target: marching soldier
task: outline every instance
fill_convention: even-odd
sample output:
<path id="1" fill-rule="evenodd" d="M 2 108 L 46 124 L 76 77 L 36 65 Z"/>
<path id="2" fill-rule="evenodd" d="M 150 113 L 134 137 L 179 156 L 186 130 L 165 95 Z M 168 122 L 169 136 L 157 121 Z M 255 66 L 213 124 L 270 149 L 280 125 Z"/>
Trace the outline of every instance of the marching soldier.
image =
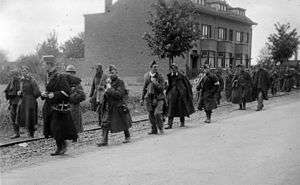
<path id="1" fill-rule="evenodd" d="M 263 100 L 268 100 L 268 92 L 270 85 L 270 78 L 268 72 L 260 65 L 256 67 L 258 68 L 254 75 L 253 82 L 253 84 L 257 101 L 258 105 L 257 106 L 257 110 L 255 111 L 260 111 L 262 110 L 264 106 L 263 104 Z"/>
<path id="2" fill-rule="evenodd" d="M 12 71 L 11 72 L 11 78 L 12 78 L 7 86 L 4 91 L 5 95 L 5 97 L 9 102 L 9 108 L 10 117 L 15 134 L 15 135 L 10 138 L 12 139 L 18 138 L 20 137 L 19 126 L 16 120 L 17 114 L 17 109 L 20 98 L 17 93 L 20 89 L 20 79 L 18 71 L 14 70 Z"/>
<path id="3" fill-rule="evenodd" d="M 171 66 L 171 73 L 168 74 L 168 86 L 166 92 L 167 99 L 168 105 L 168 127 L 165 128 L 167 129 L 171 129 L 173 124 L 174 117 L 179 117 L 180 119 L 180 127 L 184 127 L 185 125 L 185 116 L 188 116 L 195 112 L 193 104 L 193 99 L 192 86 L 186 76 L 179 72 L 177 65 L 173 63 Z"/>
<path id="4" fill-rule="evenodd" d="M 230 98 L 231 100 L 232 86 L 232 81 L 234 74 L 234 73 L 232 69 L 227 69 L 225 80 L 225 93 L 226 99 L 229 103 L 231 101 Z"/>
<path id="5" fill-rule="evenodd" d="M 239 104 L 239 109 L 242 110 L 246 110 L 246 104 L 247 102 L 251 102 L 253 98 L 252 95 L 252 89 L 251 91 L 252 85 L 252 80 L 250 74 L 245 71 L 244 66 L 240 65 L 238 65 L 237 68 L 237 72 L 233 78 L 232 87 L 233 87 L 232 91 L 231 102 L 235 104 Z"/>
<path id="6" fill-rule="evenodd" d="M 76 68 L 72 65 L 68 65 L 66 68 L 66 73 L 70 75 L 68 80 L 71 87 L 70 104 L 71 102 L 71 112 L 72 116 L 77 132 L 78 133 L 79 133 L 83 132 L 82 115 L 81 111 L 80 102 L 84 101 L 86 97 L 82 86 L 81 85 L 81 80 L 80 78 L 76 76 Z"/>
<path id="7" fill-rule="evenodd" d="M 130 112 L 126 104 L 126 99 L 128 95 L 128 92 L 125 87 L 124 81 L 119 78 L 117 74 L 117 70 L 114 65 L 109 66 L 108 76 L 104 96 L 104 100 L 101 109 L 102 114 L 101 116 L 102 138 L 101 142 L 96 145 L 100 147 L 108 145 L 108 135 L 110 130 L 113 133 L 122 132 L 123 130 L 125 137 L 124 143 L 130 142 L 130 135 L 129 128 L 131 127 L 132 123 Z"/>
<path id="8" fill-rule="evenodd" d="M 28 136 L 33 138 L 36 128 L 35 128 L 38 123 L 38 105 L 37 98 L 39 98 L 41 94 L 39 87 L 37 83 L 31 75 L 30 76 L 29 68 L 23 65 L 22 70 L 22 76 L 20 80 L 20 90 L 18 91 L 18 95 L 20 98 L 20 100 L 17 111 L 17 121 L 20 126 L 26 126 L 26 127 L 28 131 Z"/>
<path id="9" fill-rule="evenodd" d="M 67 149 L 67 144 L 65 140 L 71 140 L 75 141 L 78 138 L 76 129 L 72 118 L 70 100 L 71 88 L 68 82 L 67 76 L 58 73 L 56 67 L 56 61 L 55 57 L 51 56 L 46 56 L 42 58 L 45 62 L 48 73 L 48 78 L 46 86 L 46 91 L 41 94 L 42 98 L 46 100 L 44 106 L 47 106 L 47 111 L 45 116 L 49 122 L 47 127 L 51 129 L 51 132 L 47 131 L 47 133 L 51 133 L 55 140 L 57 148 L 55 152 L 50 155 L 54 156 L 57 155 L 61 155 L 65 153 Z"/>
<path id="10" fill-rule="evenodd" d="M 156 62 L 157 61 L 153 61 L 150 67 L 152 69 L 144 75 L 144 84 L 142 98 L 141 102 L 143 106 L 145 100 L 146 102 L 146 107 L 149 114 L 148 114 L 151 125 L 151 132 L 148 134 L 157 134 L 159 130 L 160 135 L 164 133 L 163 128 L 163 108 L 165 103 L 164 86 L 164 80 L 162 76 L 158 71 L 158 66 Z"/>
<path id="11" fill-rule="evenodd" d="M 219 87 L 220 85 L 218 77 L 210 71 L 210 69 L 206 66 L 204 66 L 204 76 L 203 74 L 196 88 L 196 89 L 199 93 L 198 102 L 198 109 L 200 110 L 204 110 L 206 114 L 206 118 L 205 123 L 210 123 L 211 121 L 212 110 L 217 108 L 217 97 L 216 95 L 219 91 Z"/>
<path id="12" fill-rule="evenodd" d="M 101 107 L 103 103 L 103 99 L 107 76 L 104 72 L 101 64 L 98 64 L 96 67 L 96 73 L 93 79 L 92 85 L 89 96 L 90 98 L 91 107 L 92 111 L 98 111 L 99 125 L 101 125 L 101 111 L 100 107 Z"/>

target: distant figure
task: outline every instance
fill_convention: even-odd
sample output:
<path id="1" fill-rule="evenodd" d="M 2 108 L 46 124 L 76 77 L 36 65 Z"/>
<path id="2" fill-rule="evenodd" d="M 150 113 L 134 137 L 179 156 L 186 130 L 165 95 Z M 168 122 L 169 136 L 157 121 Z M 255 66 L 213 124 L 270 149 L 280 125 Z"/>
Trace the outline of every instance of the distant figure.
<path id="1" fill-rule="evenodd" d="M 203 68 L 204 76 L 203 74 L 196 88 L 196 89 L 199 93 L 198 102 L 198 109 L 200 110 L 204 110 L 206 114 L 206 118 L 205 123 L 210 123 L 211 121 L 212 110 L 217 108 L 217 98 L 219 98 L 215 95 L 218 94 L 220 86 L 219 80 L 217 76 L 211 72 L 209 68 L 205 65 Z"/>
<path id="2" fill-rule="evenodd" d="M 174 117 L 179 117 L 180 119 L 180 127 L 184 127 L 185 125 L 185 116 L 189 117 L 191 114 L 195 112 L 195 110 L 193 104 L 193 97 L 192 86 L 186 76 L 179 72 L 178 68 L 176 64 L 172 64 L 171 67 L 171 72 L 167 75 L 168 77 L 168 86 L 166 92 L 168 108 L 168 125 L 165 129 L 171 129 L 173 124 Z"/>
<path id="3" fill-rule="evenodd" d="M 101 116 L 102 138 L 101 142 L 96 145 L 100 147 L 108 145 L 108 135 L 110 130 L 113 133 L 122 132 L 123 130 L 125 137 L 123 143 L 127 143 L 131 140 L 129 129 L 132 125 L 132 121 L 129 109 L 125 101 L 128 95 L 128 92 L 125 87 L 124 81 L 118 77 L 117 70 L 114 65 L 109 66 L 107 82 L 106 84 L 103 103 L 101 107 L 101 112 L 102 112 Z"/>
<path id="4" fill-rule="evenodd" d="M 271 73 L 270 79 L 271 87 L 271 93 L 274 97 L 278 91 L 280 85 L 279 82 L 280 84 L 279 79 L 280 81 L 279 77 L 279 74 L 277 69 L 273 69 Z"/>
<path id="5" fill-rule="evenodd" d="M 150 66 L 151 70 L 144 75 L 144 84 L 142 96 L 142 104 L 143 106 L 145 100 L 146 102 L 146 106 L 148 113 L 149 118 L 151 125 L 151 132 L 148 134 L 157 134 L 159 130 L 160 135 L 164 133 L 163 128 L 163 110 L 165 102 L 164 88 L 164 84 L 165 82 L 162 76 L 158 71 L 158 64 L 154 61 L 153 61 Z"/>
<path id="6" fill-rule="evenodd" d="M 237 66 L 237 71 L 234 77 L 233 76 L 232 89 L 232 94 L 231 99 L 232 103 L 237 104 L 239 104 L 239 109 L 242 110 L 246 110 L 246 103 L 249 102 L 253 101 L 252 92 L 252 81 L 251 77 L 249 73 L 245 71 L 244 66 L 240 65 Z"/>
<path id="7" fill-rule="evenodd" d="M 254 89 L 257 101 L 257 110 L 255 111 L 261 111 L 263 108 L 264 107 L 263 100 L 268 100 L 268 91 L 270 87 L 270 78 L 268 72 L 260 65 L 257 66 L 257 70 L 255 73 L 253 80 L 253 89 Z"/>
<path id="8" fill-rule="evenodd" d="M 24 126 L 27 128 L 28 132 L 28 136 L 32 138 L 34 137 L 34 133 L 36 129 L 36 125 L 38 124 L 38 105 L 37 98 L 39 98 L 41 94 L 39 87 L 37 83 L 33 77 L 31 75 L 27 66 L 23 66 L 22 69 L 21 73 L 22 75 L 20 81 L 20 89 L 18 92 L 18 96 L 20 97 L 20 101 L 18 106 L 17 115 L 17 120 L 20 126 Z"/>
<path id="9" fill-rule="evenodd" d="M 11 70 L 10 73 L 11 79 L 4 91 L 6 100 L 10 101 L 9 102 L 9 108 L 10 117 L 12 124 L 14 132 L 14 136 L 11 137 L 11 139 L 19 138 L 20 137 L 19 126 L 16 120 L 17 116 L 17 109 L 20 98 L 17 93 L 20 89 L 20 78 L 19 74 L 17 70 Z"/>
<path id="10" fill-rule="evenodd" d="M 80 102 L 84 101 L 86 98 L 83 88 L 81 85 L 81 80 L 80 78 L 76 76 L 76 68 L 72 65 L 68 65 L 66 68 L 66 73 L 70 75 L 68 80 L 71 88 L 70 100 L 71 106 L 71 112 L 72 116 L 77 132 L 78 133 L 79 133 L 83 132 L 82 115 L 81 111 Z"/>
<path id="11" fill-rule="evenodd" d="M 97 111 L 99 116 L 99 125 L 101 125 L 101 111 L 100 107 L 102 106 L 103 102 L 104 93 L 106 82 L 107 76 L 104 72 L 101 64 L 98 64 L 96 67 L 96 73 L 93 79 L 93 80 L 89 96 L 90 98 L 91 107 L 92 111 Z"/>
<path id="12" fill-rule="evenodd" d="M 226 99 L 229 103 L 231 101 L 232 85 L 232 81 L 234 74 L 234 73 L 233 69 L 227 69 L 226 75 L 225 78 L 225 93 Z"/>
<path id="13" fill-rule="evenodd" d="M 42 93 L 42 98 L 46 100 L 45 104 L 50 107 L 49 111 L 47 115 L 50 122 L 51 133 L 54 138 L 56 142 L 57 147 L 55 152 L 51 154 L 52 156 L 61 155 L 65 153 L 67 149 L 67 144 L 65 140 L 71 140 L 76 141 L 78 137 L 76 128 L 73 121 L 71 113 L 70 96 L 72 91 L 66 75 L 58 74 L 56 67 L 56 60 L 52 55 L 46 58 L 48 59 L 44 59 L 48 73 L 48 78 L 46 86 L 46 91 Z"/>
<path id="14" fill-rule="evenodd" d="M 219 83 L 218 89 L 216 95 L 217 104 L 220 105 L 221 101 L 222 95 L 221 96 L 223 89 L 224 91 L 224 82 L 222 74 L 222 70 L 221 69 L 217 69 L 214 74 L 216 75 L 214 76 L 217 76 Z"/>

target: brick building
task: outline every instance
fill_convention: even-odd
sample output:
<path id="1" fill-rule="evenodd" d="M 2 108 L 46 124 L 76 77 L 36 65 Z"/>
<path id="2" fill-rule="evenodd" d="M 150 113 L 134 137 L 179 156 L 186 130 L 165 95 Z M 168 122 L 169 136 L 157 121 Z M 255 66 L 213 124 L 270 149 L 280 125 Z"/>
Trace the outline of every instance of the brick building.
<path id="1" fill-rule="evenodd" d="M 90 64 L 101 63 L 105 65 L 114 64 L 119 67 L 121 76 L 141 76 L 148 70 L 149 64 L 155 57 L 151 56 L 145 42 L 142 38 L 143 34 L 151 29 L 146 23 L 147 17 L 152 3 L 156 0 L 119 0 L 114 4 L 109 0 L 105 0 L 105 13 L 91 14 L 85 15 L 85 55 L 86 61 Z M 256 24 L 245 15 L 245 9 L 231 7 L 226 1 L 220 0 L 191 0 L 196 4 L 199 16 L 198 23 L 195 27 L 199 32 L 201 39 L 193 44 L 193 49 L 188 53 L 185 58 L 176 58 L 174 61 L 178 64 L 181 69 L 196 72 L 199 67 L 204 64 L 208 64 L 212 67 L 225 67 L 234 66 L 240 63 L 248 67 L 251 63 L 251 54 L 252 26 Z M 160 65 L 164 73 L 168 71 L 167 61 L 160 61 Z"/>

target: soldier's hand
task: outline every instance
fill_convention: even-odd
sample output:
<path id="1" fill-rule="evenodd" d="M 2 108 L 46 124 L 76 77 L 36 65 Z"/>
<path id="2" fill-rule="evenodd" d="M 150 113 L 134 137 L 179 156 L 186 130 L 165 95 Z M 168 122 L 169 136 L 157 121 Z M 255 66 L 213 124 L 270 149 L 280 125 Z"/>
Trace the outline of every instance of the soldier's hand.
<path id="1" fill-rule="evenodd" d="M 54 93 L 49 93 L 48 96 L 49 100 L 50 99 L 54 98 Z"/>
<path id="2" fill-rule="evenodd" d="M 23 95 L 22 94 L 22 91 L 18 91 L 17 94 L 19 96 Z"/>

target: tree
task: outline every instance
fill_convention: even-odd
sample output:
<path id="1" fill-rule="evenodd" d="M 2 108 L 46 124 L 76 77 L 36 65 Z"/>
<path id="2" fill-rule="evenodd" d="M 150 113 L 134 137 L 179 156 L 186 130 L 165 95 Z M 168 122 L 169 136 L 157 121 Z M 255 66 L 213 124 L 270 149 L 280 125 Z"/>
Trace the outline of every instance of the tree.
<path id="1" fill-rule="evenodd" d="M 82 32 L 77 35 L 66 41 L 61 47 L 62 53 L 65 58 L 83 58 L 84 56 L 84 33 Z"/>
<path id="2" fill-rule="evenodd" d="M 265 45 L 259 52 L 259 54 L 257 58 L 257 64 L 261 64 L 265 66 L 270 66 L 275 65 L 274 62 L 273 58 L 272 60 L 272 55 L 270 50 L 268 46 L 269 45 Z"/>
<path id="3" fill-rule="evenodd" d="M 275 26 L 276 33 L 271 34 L 268 38 L 269 44 L 268 42 L 268 47 L 271 51 L 272 57 L 276 62 L 283 62 L 288 61 L 288 59 L 292 56 L 300 42 L 299 41 L 299 37 L 296 29 L 292 29 L 290 24 L 289 23 L 285 24 L 276 23 Z"/>
<path id="4" fill-rule="evenodd" d="M 147 22 L 150 26 L 152 31 L 151 33 L 145 33 L 144 38 L 148 46 L 152 51 L 152 55 L 155 55 L 162 59 L 169 58 L 169 65 L 173 64 L 173 59 L 180 56 L 184 57 L 184 54 L 192 48 L 192 41 L 197 40 L 199 34 L 195 31 L 194 26 L 194 18 L 195 6 L 191 1 L 187 0 L 177 0 L 169 1 L 163 0 L 159 0 L 152 5 L 154 11 L 150 12 L 149 18 Z"/>
<path id="5" fill-rule="evenodd" d="M 40 58 L 44 55 L 52 55 L 56 57 L 60 56 L 60 53 L 58 45 L 57 36 L 56 32 L 54 31 L 52 32 L 51 32 L 46 40 L 39 44 L 38 45 L 36 51 L 38 55 Z"/>

